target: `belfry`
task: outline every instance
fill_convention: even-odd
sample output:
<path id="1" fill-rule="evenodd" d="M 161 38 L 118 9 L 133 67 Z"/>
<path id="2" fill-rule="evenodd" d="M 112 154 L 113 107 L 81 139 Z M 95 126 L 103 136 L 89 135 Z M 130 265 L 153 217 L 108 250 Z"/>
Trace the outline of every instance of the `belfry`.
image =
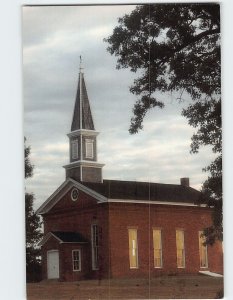
<path id="1" fill-rule="evenodd" d="M 97 162 L 97 136 L 99 133 L 95 129 L 93 120 L 89 101 L 86 87 L 85 83 L 81 57 L 80 55 L 80 64 L 78 86 L 75 103 L 72 122 L 71 127 L 71 131 L 68 135 L 70 141 L 69 145 L 70 149 L 70 164 L 63 166 L 66 170 L 66 178 L 70 178 L 74 179 L 78 181 L 87 182 L 102 182 L 102 168 L 104 165 Z"/>

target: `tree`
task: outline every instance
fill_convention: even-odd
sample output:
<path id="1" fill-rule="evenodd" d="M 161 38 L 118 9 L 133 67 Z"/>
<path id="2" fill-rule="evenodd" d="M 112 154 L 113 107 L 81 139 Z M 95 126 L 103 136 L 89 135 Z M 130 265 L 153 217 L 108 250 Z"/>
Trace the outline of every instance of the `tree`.
<path id="1" fill-rule="evenodd" d="M 33 208 L 34 198 L 34 194 L 25 192 L 25 209 L 26 231 L 26 261 L 27 281 L 33 281 L 40 278 L 40 250 L 37 245 L 40 240 L 42 236 L 41 229 L 41 223 L 39 217 L 35 213 Z M 26 139 L 24 139 L 24 144 L 25 166 L 25 179 L 29 178 L 33 176 L 33 166 L 30 161 L 29 157 L 30 153 L 30 147 L 25 146 Z"/>
<path id="2" fill-rule="evenodd" d="M 117 68 L 128 68 L 138 76 L 130 88 L 131 93 L 137 95 L 137 100 L 134 106 L 129 133 L 134 134 L 143 128 L 143 120 L 148 110 L 152 108 L 164 108 L 164 103 L 157 95 L 164 93 L 171 92 L 178 94 L 177 100 L 182 100 L 191 96 L 193 101 L 188 107 L 183 109 L 182 113 L 188 120 L 189 124 L 197 129 L 192 138 L 191 153 L 197 153 L 200 147 L 204 145 L 211 145 L 213 152 L 217 153 L 217 159 L 204 170 L 210 173 L 208 180 L 203 184 L 201 200 L 209 205 L 214 206 L 213 225 L 205 231 L 208 243 L 212 243 L 217 239 L 222 239 L 222 167 L 221 152 L 222 148 L 221 141 L 221 78 L 220 55 L 220 10 L 218 4 L 185 4 L 155 4 L 139 5 L 131 12 L 118 20 L 119 26 L 115 27 L 112 35 L 104 40 L 109 43 L 107 50 L 113 55 L 117 56 Z"/>

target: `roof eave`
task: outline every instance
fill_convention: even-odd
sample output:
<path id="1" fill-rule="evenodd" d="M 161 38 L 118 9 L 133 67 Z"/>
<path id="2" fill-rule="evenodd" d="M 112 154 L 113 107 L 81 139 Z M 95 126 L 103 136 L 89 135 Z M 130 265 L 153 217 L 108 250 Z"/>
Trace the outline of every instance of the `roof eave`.
<path id="1" fill-rule="evenodd" d="M 107 198 L 91 189 L 80 183 L 71 178 L 68 178 L 63 184 L 59 186 L 59 187 L 43 204 L 36 210 L 36 214 L 42 215 L 50 211 L 50 210 L 55 204 L 59 202 L 64 195 L 73 187 L 75 187 L 94 198 L 99 202 L 107 202 Z M 65 188 L 69 183 L 72 184 Z M 57 196 L 57 199 L 53 201 L 54 197 L 55 199 Z M 58 198 L 59 193 L 61 193 L 61 194 Z M 63 193 L 62 189 L 64 189 Z"/>

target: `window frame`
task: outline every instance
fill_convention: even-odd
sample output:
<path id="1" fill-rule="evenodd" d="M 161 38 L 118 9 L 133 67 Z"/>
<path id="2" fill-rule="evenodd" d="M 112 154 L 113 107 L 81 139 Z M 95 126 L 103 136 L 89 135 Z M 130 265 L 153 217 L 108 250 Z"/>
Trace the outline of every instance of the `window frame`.
<path id="1" fill-rule="evenodd" d="M 92 139 L 85 139 L 85 158 L 92 159 L 94 158 L 94 140 Z M 92 154 L 88 155 L 89 154 L 87 149 L 89 148 L 87 146 L 88 144 L 91 145 L 91 148 L 89 149 L 91 153 Z"/>
<path id="2" fill-rule="evenodd" d="M 91 227 L 91 237 L 92 259 L 92 270 L 99 270 L 99 228 L 98 224 L 92 224 Z"/>
<path id="3" fill-rule="evenodd" d="M 81 265 L 81 260 L 82 262 L 81 257 L 81 249 L 73 249 L 72 252 L 72 261 L 73 271 L 76 272 L 80 272 L 82 268 Z M 79 258 L 78 260 L 74 258 L 74 253 L 77 252 L 79 253 Z M 76 262 L 78 261 L 79 268 L 77 269 L 75 269 L 75 262 Z"/>
<path id="4" fill-rule="evenodd" d="M 139 268 L 138 251 L 138 229 L 134 227 L 129 227 L 128 230 L 128 237 L 129 253 L 129 268 L 132 269 L 137 269 Z M 134 255 L 131 253 L 130 240 L 131 242 L 130 237 L 130 231 L 135 231 L 136 233 L 136 241 L 134 245 L 133 240 L 134 241 L 133 239 L 132 242 L 132 246 L 135 245 L 137 247 L 132 247 L 132 251 L 133 252 L 133 251 L 137 252 L 135 254 L 137 255 Z M 131 255 L 133 256 L 136 256 L 136 262 L 136 266 L 132 266 L 131 263 Z"/>
<path id="5" fill-rule="evenodd" d="M 183 229 L 178 229 L 180 228 L 176 229 L 176 252 L 177 268 L 180 269 L 184 269 L 186 266 L 185 251 L 186 253 L 185 248 L 185 233 Z M 182 236 L 183 242 L 182 240 L 183 248 L 179 249 L 178 247 L 177 232 L 182 232 Z M 178 251 L 179 251 L 182 250 L 182 262 L 183 262 L 182 266 L 178 264 L 178 258 L 179 260 Z"/>
<path id="6" fill-rule="evenodd" d="M 76 160 L 74 159 L 78 159 L 79 155 L 79 151 L 78 147 L 79 143 L 78 139 L 74 139 L 72 140 L 71 141 L 71 159 Z"/>
<path id="7" fill-rule="evenodd" d="M 156 227 L 152 229 L 153 243 L 153 254 L 154 264 L 154 268 L 159 269 L 163 268 L 163 255 L 162 251 L 163 253 L 162 237 L 162 232 L 161 228 L 158 228 Z M 160 247 L 159 249 L 155 249 L 155 239 L 154 232 L 156 232 L 157 230 L 160 234 L 160 240 L 159 245 L 160 243 Z M 160 258 L 160 266 L 156 266 L 155 263 L 155 250 L 159 250 Z"/>
<path id="8" fill-rule="evenodd" d="M 208 267 L 208 248 L 206 244 L 204 247 L 203 243 L 205 239 L 206 238 L 202 237 L 202 234 L 205 232 L 201 231 L 198 231 L 198 235 L 199 247 L 199 251 L 200 267 L 202 269 L 207 269 Z M 206 266 L 202 266 L 202 259 L 201 252 L 202 254 L 201 250 L 201 247 L 205 248 L 205 256 Z"/>

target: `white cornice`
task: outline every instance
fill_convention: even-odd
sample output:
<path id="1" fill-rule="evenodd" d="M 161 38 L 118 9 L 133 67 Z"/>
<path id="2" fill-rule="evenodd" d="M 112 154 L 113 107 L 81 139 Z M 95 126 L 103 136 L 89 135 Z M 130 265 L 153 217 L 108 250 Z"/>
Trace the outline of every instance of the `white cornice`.
<path id="1" fill-rule="evenodd" d="M 176 206 L 201 207 L 207 207 L 207 205 L 203 205 L 203 204 L 200 205 L 192 203 L 184 202 L 159 201 L 149 200 L 138 200 L 120 199 L 108 199 L 108 202 L 111 203 L 121 203 L 138 204 L 144 204 L 161 205 L 171 205 Z"/>
<path id="2" fill-rule="evenodd" d="M 77 130 L 73 131 L 67 134 L 68 137 L 70 137 L 82 135 L 92 136 L 96 136 L 100 133 L 94 130 L 80 129 Z"/>
<path id="3" fill-rule="evenodd" d="M 78 161 L 72 162 L 64 166 L 62 166 L 66 169 L 70 169 L 81 166 L 90 167 L 102 168 L 105 164 L 103 164 L 93 161 L 84 160 L 80 160 Z"/>

